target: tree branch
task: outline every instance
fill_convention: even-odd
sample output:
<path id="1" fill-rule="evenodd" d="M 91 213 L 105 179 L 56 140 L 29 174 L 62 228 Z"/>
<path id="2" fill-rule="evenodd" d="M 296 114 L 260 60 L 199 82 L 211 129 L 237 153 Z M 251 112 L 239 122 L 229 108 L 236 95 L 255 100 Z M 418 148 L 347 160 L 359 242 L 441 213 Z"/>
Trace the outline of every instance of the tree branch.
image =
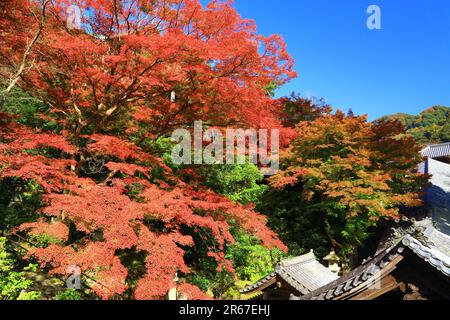
<path id="1" fill-rule="evenodd" d="M 0 93 L 0 109 L 2 108 L 7 98 L 11 91 L 16 85 L 27 66 L 28 62 L 28 58 L 32 51 L 35 45 L 41 36 L 45 27 L 47 6 L 50 2 L 50 0 L 42 0 L 41 18 L 38 29 L 35 34 L 31 42 L 28 42 L 19 67 L 14 75 L 12 76 L 6 89 L 2 90 Z"/>

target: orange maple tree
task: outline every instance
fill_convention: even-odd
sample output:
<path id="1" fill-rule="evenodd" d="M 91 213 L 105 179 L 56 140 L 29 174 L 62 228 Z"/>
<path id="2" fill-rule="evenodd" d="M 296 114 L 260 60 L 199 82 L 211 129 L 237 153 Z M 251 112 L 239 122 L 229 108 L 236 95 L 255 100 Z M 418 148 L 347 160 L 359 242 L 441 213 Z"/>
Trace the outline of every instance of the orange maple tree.
<path id="1" fill-rule="evenodd" d="M 328 114 L 311 121 L 301 121 L 296 127 L 297 136 L 282 156 L 282 170 L 272 178 L 271 185 L 278 189 L 294 188 L 299 195 L 299 210 L 317 215 L 331 244 L 345 254 L 350 253 L 366 239 L 369 228 L 376 225 L 381 219 L 394 219 L 400 216 L 399 207 L 414 207 L 422 205 L 421 194 L 428 177 L 418 172 L 418 165 L 422 160 L 419 152 L 420 148 L 412 137 L 404 134 L 404 128 L 399 122 L 393 121 L 367 122 L 367 116 L 345 116 L 340 110 L 334 114 Z"/>

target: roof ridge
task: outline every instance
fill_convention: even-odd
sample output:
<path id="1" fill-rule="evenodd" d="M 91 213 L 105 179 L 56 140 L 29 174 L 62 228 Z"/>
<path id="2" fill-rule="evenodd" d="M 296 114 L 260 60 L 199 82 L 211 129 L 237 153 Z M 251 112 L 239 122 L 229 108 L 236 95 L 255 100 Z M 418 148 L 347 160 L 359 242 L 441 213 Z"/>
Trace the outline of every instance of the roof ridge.
<path id="1" fill-rule="evenodd" d="M 434 147 L 446 145 L 450 145 L 450 142 L 445 142 L 443 143 L 433 144 L 427 145 L 424 149 L 431 147 Z"/>
<path id="2" fill-rule="evenodd" d="M 315 255 L 312 251 L 308 253 L 307 254 L 296 257 L 290 258 L 280 261 L 278 265 L 282 267 L 287 267 L 302 263 L 308 262 L 310 261 L 317 260 Z"/>

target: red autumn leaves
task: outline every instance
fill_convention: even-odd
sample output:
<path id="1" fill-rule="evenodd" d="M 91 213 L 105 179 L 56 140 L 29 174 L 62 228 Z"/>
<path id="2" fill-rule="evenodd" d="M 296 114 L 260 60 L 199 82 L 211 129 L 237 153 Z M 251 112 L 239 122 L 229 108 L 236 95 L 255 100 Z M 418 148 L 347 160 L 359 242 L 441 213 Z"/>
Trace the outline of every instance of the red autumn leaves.
<path id="1" fill-rule="evenodd" d="M 282 39 L 277 36 L 266 38 L 258 35 L 253 22 L 241 18 L 227 1 L 214 1 L 204 9 L 197 0 L 155 1 L 69 1 L 57 0 L 48 5 L 43 33 L 26 58 L 22 60 L 26 40 L 39 26 L 36 16 L 40 9 L 38 4 L 22 6 L 22 1 L 15 0 L 2 7 L 0 64 L 3 77 L 13 73 L 18 62 L 24 60 L 28 69 L 18 79 L 18 86 L 44 102 L 50 108 L 41 118 L 57 123 L 62 129 L 52 133 L 20 125 L 5 116 L 1 122 L 0 151 L 0 174 L 2 178 L 13 177 L 36 182 L 41 188 L 43 204 L 40 221 L 20 227 L 35 234 L 45 233 L 57 242 L 45 248 L 35 248 L 30 252 L 55 273 L 65 274 L 70 266 L 79 266 L 83 273 L 95 279 L 92 288 L 102 298 L 107 299 L 124 293 L 129 286 L 127 280 L 128 272 L 117 255 L 118 250 L 134 250 L 145 253 L 145 273 L 134 289 L 134 297 L 141 299 L 163 298 L 171 287 L 175 271 L 191 273 L 183 258 L 184 248 L 195 245 L 191 237 L 182 234 L 182 227 L 208 230 L 212 236 L 209 256 L 217 260 L 218 268 L 232 269 L 232 265 L 223 255 L 224 246 L 234 241 L 230 231 L 229 221 L 254 234 L 267 246 L 286 248 L 266 225 L 266 218 L 250 208 L 236 204 L 207 190 L 195 190 L 175 176 L 160 160 L 145 149 L 144 140 L 169 134 L 173 128 L 188 126 L 195 120 L 203 120 L 211 125 L 239 125 L 247 127 L 282 127 L 273 112 L 272 101 L 265 89 L 271 84 L 281 85 L 294 76 L 293 62 Z M 72 4 L 81 7 L 83 30 L 66 29 L 65 23 L 67 6 Z M 179 287 L 191 298 L 204 297 L 198 289 L 188 284 Z M 149 227 L 148 220 L 160 220 L 164 226 L 164 232 L 156 232 Z M 99 160 L 98 176 L 86 169 L 93 157 Z M 154 167 L 163 175 L 157 179 L 152 176 Z M 176 102 L 169 99 L 172 91 L 176 92 Z M 69 233 L 69 228 L 76 228 L 77 237 Z"/>

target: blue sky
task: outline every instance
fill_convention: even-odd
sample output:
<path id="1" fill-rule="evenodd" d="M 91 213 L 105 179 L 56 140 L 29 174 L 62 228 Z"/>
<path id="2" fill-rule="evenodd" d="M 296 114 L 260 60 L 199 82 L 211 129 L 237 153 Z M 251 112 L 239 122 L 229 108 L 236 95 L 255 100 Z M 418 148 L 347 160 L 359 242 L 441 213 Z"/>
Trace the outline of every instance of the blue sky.
<path id="1" fill-rule="evenodd" d="M 288 51 L 296 59 L 296 67 L 299 77 L 279 90 L 278 95 L 287 95 L 294 91 L 299 92 L 304 96 L 322 97 L 335 107 L 345 110 L 352 108 L 356 114 L 369 114 L 370 120 L 386 114 L 403 112 L 416 114 L 431 106 L 440 104 L 450 106 L 450 0 L 265 0 L 235 0 L 235 7 L 242 16 L 256 21 L 259 33 L 266 35 L 277 33 L 283 36 L 288 46 Z M 377 4 L 381 9 L 382 30 L 369 30 L 365 25 L 369 15 L 365 12 L 370 4 Z"/>

